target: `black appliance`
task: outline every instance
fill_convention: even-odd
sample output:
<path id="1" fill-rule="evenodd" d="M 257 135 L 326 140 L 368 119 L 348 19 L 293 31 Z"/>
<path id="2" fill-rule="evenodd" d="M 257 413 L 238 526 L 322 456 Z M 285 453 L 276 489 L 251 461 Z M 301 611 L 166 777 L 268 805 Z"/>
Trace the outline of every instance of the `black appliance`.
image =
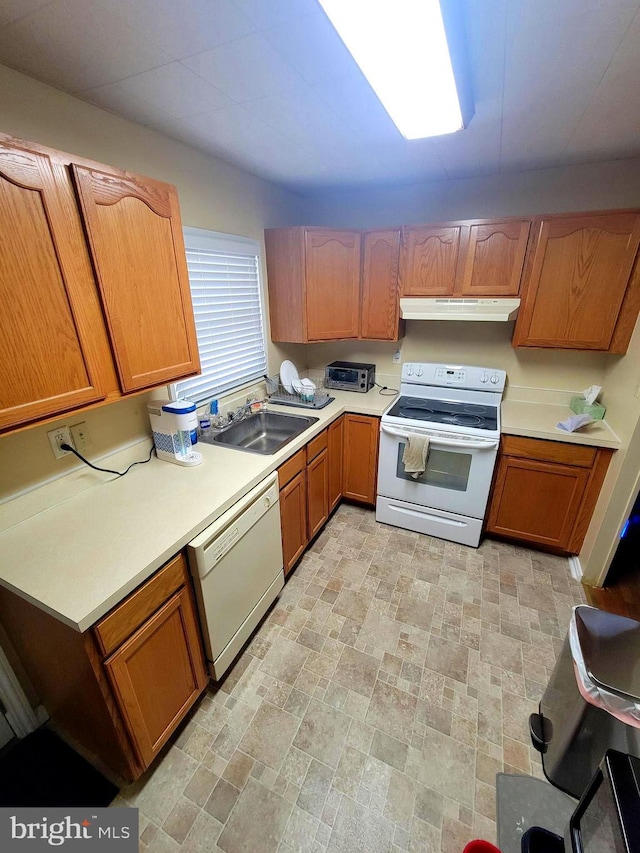
<path id="1" fill-rule="evenodd" d="M 536 826 L 529 828 L 522 838 L 522 853 L 640 853 L 640 759 L 614 750 L 609 750 L 576 808 L 565 831 L 564 838 L 543 827 Z"/>
<path id="2" fill-rule="evenodd" d="M 375 385 L 375 364 L 343 361 L 335 361 L 325 367 L 325 387 L 335 389 L 366 393 Z"/>

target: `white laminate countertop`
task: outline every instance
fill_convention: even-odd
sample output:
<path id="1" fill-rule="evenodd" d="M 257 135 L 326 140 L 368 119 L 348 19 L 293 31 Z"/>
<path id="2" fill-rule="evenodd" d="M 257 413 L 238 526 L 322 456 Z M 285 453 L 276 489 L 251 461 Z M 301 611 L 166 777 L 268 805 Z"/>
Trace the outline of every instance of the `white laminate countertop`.
<path id="1" fill-rule="evenodd" d="M 531 392 L 527 393 L 527 389 L 509 389 L 501 405 L 501 433 L 505 434 L 615 449 L 621 448 L 621 441 L 605 420 L 596 421 L 577 431 L 570 433 L 557 428 L 557 424 L 575 414 L 569 407 L 569 400 L 572 395 L 567 392 Z"/>
<path id="2" fill-rule="evenodd" d="M 147 464 L 133 468 L 126 477 L 116 478 L 84 468 L 0 507 L 0 584 L 79 631 L 85 631 L 258 483 L 344 412 L 380 416 L 392 400 L 374 389 L 365 394 L 331 391 L 336 401 L 318 411 L 275 406 L 269 408 L 291 414 L 310 414 L 319 420 L 279 452 L 269 457 L 202 443 L 197 446 L 205 459 L 200 466 L 187 468 L 153 459 Z M 556 423 L 572 414 L 568 406 L 505 399 L 502 405 L 503 433 L 614 448 L 621 444 L 604 421 L 574 435 L 554 429 Z M 107 460 L 122 471 L 132 460 L 144 458 L 151 445 L 148 440 Z"/>
<path id="3" fill-rule="evenodd" d="M 135 467 L 124 477 L 119 478 L 85 469 L 46 486 L 47 500 L 35 491 L 0 507 L 0 584 L 79 631 L 86 630 L 252 488 L 345 411 L 380 416 L 391 400 L 374 389 L 365 394 L 331 391 L 336 400 L 320 411 L 270 405 L 272 410 L 318 417 L 318 421 L 276 454 L 265 456 L 199 442 L 197 448 L 205 457 L 201 465 L 189 468 L 153 459 L 147 464 Z M 151 444 L 148 440 L 108 460 L 122 471 L 132 460 L 145 458 Z M 81 481 L 81 487 L 67 481 Z"/>

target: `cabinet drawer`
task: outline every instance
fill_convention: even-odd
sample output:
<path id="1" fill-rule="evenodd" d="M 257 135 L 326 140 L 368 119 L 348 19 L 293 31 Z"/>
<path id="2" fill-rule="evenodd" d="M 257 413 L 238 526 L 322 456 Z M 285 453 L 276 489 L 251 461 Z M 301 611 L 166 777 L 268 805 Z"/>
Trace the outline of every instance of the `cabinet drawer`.
<path id="1" fill-rule="evenodd" d="M 306 459 L 308 465 L 321 451 L 327 448 L 328 444 L 328 431 L 326 429 L 309 442 L 306 447 Z"/>
<path id="2" fill-rule="evenodd" d="M 147 582 L 118 605 L 94 627 L 93 631 L 101 650 L 105 656 L 109 655 L 140 627 L 153 613 L 170 598 L 173 593 L 188 582 L 188 574 L 183 554 L 179 554 L 161 569 Z"/>
<path id="3" fill-rule="evenodd" d="M 281 489 L 306 467 L 306 455 L 305 448 L 303 448 L 284 463 L 278 470 L 279 488 Z"/>
<path id="4" fill-rule="evenodd" d="M 587 468 L 593 467 L 597 452 L 596 448 L 547 440 L 534 439 L 512 436 L 504 436 L 502 440 L 501 454 L 505 456 L 521 457 L 531 460 L 551 462 Z"/>

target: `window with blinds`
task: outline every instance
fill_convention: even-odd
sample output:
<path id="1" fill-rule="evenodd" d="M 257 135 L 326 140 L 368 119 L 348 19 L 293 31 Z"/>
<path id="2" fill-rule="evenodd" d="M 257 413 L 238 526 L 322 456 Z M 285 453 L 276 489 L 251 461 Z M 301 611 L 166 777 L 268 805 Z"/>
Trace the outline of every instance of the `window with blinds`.
<path id="1" fill-rule="evenodd" d="M 260 243 L 251 239 L 194 228 L 185 227 L 184 234 L 187 263 L 202 370 L 201 375 L 178 382 L 175 387 L 180 398 L 198 403 L 263 376 L 267 371 L 262 299 L 259 272 Z"/>

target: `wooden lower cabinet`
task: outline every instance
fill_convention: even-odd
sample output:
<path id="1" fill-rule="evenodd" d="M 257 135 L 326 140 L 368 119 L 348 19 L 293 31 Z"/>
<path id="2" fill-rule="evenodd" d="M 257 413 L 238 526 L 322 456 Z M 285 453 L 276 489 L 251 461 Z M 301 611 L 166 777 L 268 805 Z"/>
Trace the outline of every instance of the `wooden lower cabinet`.
<path id="1" fill-rule="evenodd" d="M 345 414 L 344 419 L 343 495 L 347 499 L 370 505 L 375 505 L 380 418 L 353 414 Z"/>
<path id="2" fill-rule="evenodd" d="M 198 630 L 188 588 L 182 586 L 164 606 L 141 626 L 134 635 L 104 663 L 130 734 L 144 765 L 148 766 L 196 700 L 207 680 L 199 649 Z"/>
<path id="3" fill-rule="evenodd" d="M 282 538 L 285 576 L 293 569 L 309 543 L 325 525 L 331 513 L 343 497 L 370 505 L 375 504 L 379 426 L 379 418 L 347 414 L 336 420 L 281 466 L 278 470 L 280 490 L 280 503 Z"/>
<path id="4" fill-rule="evenodd" d="M 343 457 L 344 435 L 344 417 L 341 416 L 330 425 L 328 429 L 329 477 L 329 514 L 336 508 L 342 497 L 343 491 Z"/>
<path id="5" fill-rule="evenodd" d="M 188 570 L 183 554 L 179 554 L 91 629 L 81 633 L 4 589 L 0 589 L 0 620 L 39 698 L 60 730 L 118 774 L 127 779 L 137 779 L 150 764 L 201 693 L 208 681 Z"/>
<path id="6" fill-rule="evenodd" d="M 302 469 L 280 491 L 280 507 L 284 570 L 285 576 L 289 573 L 303 554 L 309 541 L 307 525 L 307 500 L 306 469 Z"/>
<path id="7" fill-rule="evenodd" d="M 328 451 L 325 447 L 307 466 L 307 473 L 308 527 L 309 539 L 313 538 L 327 522 L 329 514 L 329 462 Z"/>
<path id="8" fill-rule="evenodd" d="M 562 554 L 577 554 L 583 542 L 613 451 L 606 449 L 551 441 L 505 436 L 502 441 L 489 507 L 486 532 L 540 547 Z"/>

